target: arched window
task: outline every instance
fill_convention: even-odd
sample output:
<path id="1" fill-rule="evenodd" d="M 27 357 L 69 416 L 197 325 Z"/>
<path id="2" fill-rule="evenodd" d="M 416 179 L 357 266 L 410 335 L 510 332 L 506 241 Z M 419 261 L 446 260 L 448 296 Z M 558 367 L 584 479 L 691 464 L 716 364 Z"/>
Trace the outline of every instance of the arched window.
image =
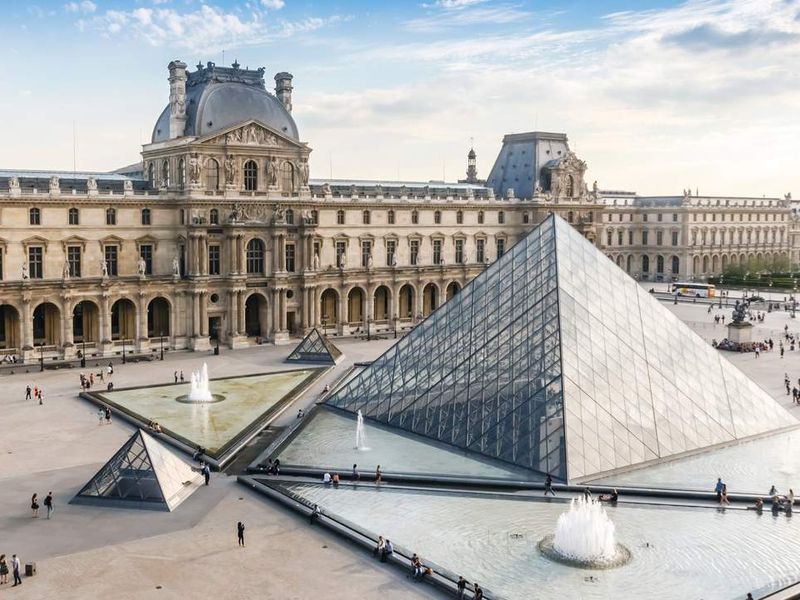
<path id="1" fill-rule="evenodd" d="M 255 238 L 248 242 L 246 250 L 246 263 L 247 273 L 252 274 L 264 274 L 264 269 L 265 259 L 264 244 L 262 240 Z"/>
<path id="2" fill-rule="evenodd" d="M 154 164 L 151 162 L 148 167 L 148 181 L 151 187 L 155 189 L 155 171 Z"/>
<path id="3" fill-rule="evenodd" d="M 483 211 L 479 211 L 478 214 L 478 224 L 483 224 L 484 222 L 484 213 Z"/>
<path id="4" fill-rule="evenodd" d="M 244 165 L 243 169 L 244 177 L 244 186 L 246 191 L 254 191 L 257 189 L 258 177 L 258 168 L 256 162 L 252 160 L 248 160 Z"/>
<path id="5" fill-rule="evenodd" d="M 387 223 L 390 224 L 395 224 L 395 214 L 394 210 L 389 210 L 387 214 Z"/>
<path id="6" fill-rule="evenodd" d="M 574 216 L 572 211 L 569 211 L 567 214 L 567 220 L 569 223 L 573 223 L 574 219 Z"/>
<path id="7" fill-rule="evenodd" d="M 569 175 L 566 180 L 566 184 L 565 193 L 566 196 L 571 197 L 574 195 L 574 177 L 571 175 Z"/>
<path id="8" fill-rule="evenodd" d="M 217 225 L 219 224 L 219 210 L 215 208 L 210 210 L 209 221 L 210 219 L 210 224 Z"/>
<path id="9" fill-rule="evenodd" d="M 680 269 L 680 262 L 679 257 L 675 256 L 673 256 L 671 260 L 671 270 L 673 274 L 674 275 L 678 274 Z"/>
<path id="10" fill-rule="evenodd" d="M 287 209 L 285 212 L 285 220 L 286 224 L 291 225 L 295 224 L 294 223 L 294 211 L 291 209 Z"/>
<path id="11" fill-rule="evenodd" d="M 657 258 L 657 273 L 662 274 L 664 271 L 664 258 L 662 255 L 658 255 Z"/>
<path id="12" fill-rule="evenodd" d="M 463 211 L 459 210 L 456 214 L 456 220 L 457 224 L 463 224 Z"/>
<path id="13" fill-rule="evenodd" d="M 434 223 L 437 224 L 441 224 L 441 213 L 439 210 L 435 210 L 437 211 L 434 211 Z"/>
<path id="14" fill-rule="evenodd" d="M 337 213 L 337 224 L 340 225 L 344 225 L 345 223 L 345 211 L 343 210 L 338 210 Z"/>
<path id="15" fill-rule="evenodd" d="M 79 212 L 79 208 L 70 208 L 68 212 L 68 221 L 69 225 L 79 225 L 80 223 Z"/>
<path id="16" fill-rule="evenodd" d="M 362 214 L 362 220 L 363 224 L 368 225 L 370 224 L 371 220 L 370 211 L 368 210 L 364 210 Z"/>
<path id="17" fill-rule="evenodd" d="M 182 157 L 178 163 L 178 174 L 177 172 L 178 179 L 178 183 L 179 187 L 183 188 L 185 184 L 185 161 Z"/>
<path id="18" fill-rule="evenodd" d="M 106 208 L 106 225 L 116 225 L 116 210 L 113 208 Z"/>
<path id="19" fill-rule="evenodd" d="M 498 223 L 500 224 L 504 224 L 505 220 L 505 218 L 504 211 L 498 211 Z"/>
<path id="20" fill-rule="evenodd" d="M 283 163 L 281 170 L 281 188 L 284 193 L 294 193 L 294 166 L 288 161 Z"/>
<path id="21" fill-rule="evenodd" d="M 411 220 L 412 224 L 418 224 L 418 212 L 417 210 L 413 210 L 411 214 Z"/>
<path id="22" fill-rule="evenodd" d="M 219 190 L 219 163 L 215 159 L 211 159 L 207 162 L 206 169 L 206 188 L 209 190 Z"/>
<path id="23" fill-rule="evenodd" d="M 161 179 L 162 177 L 161 185 L 169 187 L 170 183 L 170 168 L 168 160 L 164 160 L 162 164 L 162 168 Z"/>
<path id="24" fill-rule="evenodd" d="M 141 212 L 141 224 L 144 225 L 151 225 L 151 212 L 149 208 L 144 208 Z"/>
<path id="25" fill-rule="evenodd" d="M 643 256 L 642 259 L 642 272 L 644 273 L 648 273 L 649 271 L 649 257 L 647 256 Z"/>
<path id="26" fill-rule="evenodd" d="M 29 225 L 41 225 L 41 212 L 39 208 L 29 208 Z"/>

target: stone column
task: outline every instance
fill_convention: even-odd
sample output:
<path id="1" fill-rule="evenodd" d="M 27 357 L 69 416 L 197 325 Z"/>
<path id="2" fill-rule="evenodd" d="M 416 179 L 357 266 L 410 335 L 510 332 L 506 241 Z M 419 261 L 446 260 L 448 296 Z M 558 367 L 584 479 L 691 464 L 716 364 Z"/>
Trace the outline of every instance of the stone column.
<path id="1" fill-rule="evenodd" d="M 238 234 L 237 239 L 237 256 L 236 254 L 237 273 L 242 274 L 246 273 L 245 262 L 245 253 L 244 234 Z"/>
<path id="2" fill-rule="evenodd" d="M 228 312 L 229 318 L 229 334 L 231 338 L 236 337 L 239 332 L 239 311 L 238 302 L 239 292 L 235 291 L 229 291 L 229 303 Z"/>
<path id="3" fill-rule="evenodd" d="M 193 310 L 192 312 L 193 318 L 192 337 L 200 337 L 200 294 L 196 290 L 193 294 Z"/>
<path id="4" fill-rule="evenodd" d="M 71 310 L 67 310 L 69 306 L 68 302 L 64 301 L 61 305 L 65 308 L 62 312 L 62 336 L 61 334 L 62 345 L 66 348 L 70 347 L 74 344 L 73 331 L 73 313 Z"/>
<path id="5" fill-rule="evenodd" d="M 110 343 L 112 335 L 111 332 L 111 315 L 110 300 L 107 295 L 103 295 L 101 303 L 101 313 L 100 317 L 101 323 L 101 341 L 104 343 Z"/>
<path id="6" fill-rule="evenodd" d="M 345 325 L 348 319 L 347 308 L 347 296 L 344 290 L 339 290 L 339 306 L 337 324 L 337 329 L 340 335 L 344 332 Z"/>
<path id="7" fill-rule="evenodd" d="M 245 333 L 245 291 L 237 291 L 236 301 L 237 305 L 238 317 L 238 330 L 239 334 L 244 335 Z"/>
<path id="8" fill-rule="evenodd" d="M 287 320 L 286 309 L 287 301 L 286 295 L 287 289 L 281 289 L 279 293 L 280 303 L 280 330 L 283 332 L 287 331 Z"/>
<path id="9" fill-rule="evenodd" d="M 272 326 L 273 336 L 276 336 L 280 330 L 280 322 L 281 324 L 280 315 L 280 293 L 279 289 L 272 289 Z"/>
<path id="10" fill-rule="evenodd" d="M 208 302 L 207 299 L 208 295 L 207 292 L 202 292 L 199 294 L 200 312 L 200 332 L 202 337 L 207 337 L 209 334 L 208 327 L 207 306 Z"/>

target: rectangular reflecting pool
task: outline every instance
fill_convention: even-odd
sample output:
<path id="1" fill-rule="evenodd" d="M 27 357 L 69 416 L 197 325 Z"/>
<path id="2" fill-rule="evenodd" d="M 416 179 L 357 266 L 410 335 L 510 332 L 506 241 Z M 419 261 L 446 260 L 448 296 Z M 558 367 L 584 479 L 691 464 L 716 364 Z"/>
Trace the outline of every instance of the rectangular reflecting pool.
<path id="1" fill-rule="evenodd" d="M 383 472 L 424 475 L 447 475 L 465 477 L 526 480 L 536 477 L 534 473 L 477 457 L 453 447 L 446 446 L 421 437 L 377 424 L 371 421 L 365 421 L 366 448 L 358 449 L 355 444 L 356 418 L 321 406 L 313 417 L 278 455 L 282 465 L 317 467 L 347 473 L 351 471 L 353 464 L 357 464 L 363 477 L 369 477 L 379 464 Z"/>
<path id="2" fill-rule="evenodd" d="M 210 392 L 224 396 L 222 401 L 211 403 L 190 403 L 180 402 L 176 399 L 189 393 L 189 383 L 123 389 L 111 392 L 97 392 L 92 395 L 146 422 L 157 421 L 166 432 L 189 444 L 203 446 L 211 456 L 217 457 L 254 423 L 261 422 L 319 376 L 326 369 L 310 368 L 247 376 L 210 380 Z"/>
<path id="3" fill-rule="evenodd" d="M 569 507 L 564 502 L 547 502 L 540 499 L 502 498 L 496 495 L 461 495 L 450 492 L 424 492 L 344 485 L 336 489 L 317 484 L 282 484 L 289 490 L 375 534 L 379 534 L 470 581 L 476 581 L 501 597 L 512 599 L 634 599 L 729 600 L 746 597 L 747 592 L 779 588 L 797 581 L 800 571 L 800 517 L 773 516 L 768 510 L 760 516 L 751 511 L 624 505 L 606 508 L 616 527 L 618 541 L 630 549 L 634 559 L 625 566 L 608 570 L 583 570 L 552 562 L 539 553 L 536 542 L 554 530 L 558 516 Z"/>

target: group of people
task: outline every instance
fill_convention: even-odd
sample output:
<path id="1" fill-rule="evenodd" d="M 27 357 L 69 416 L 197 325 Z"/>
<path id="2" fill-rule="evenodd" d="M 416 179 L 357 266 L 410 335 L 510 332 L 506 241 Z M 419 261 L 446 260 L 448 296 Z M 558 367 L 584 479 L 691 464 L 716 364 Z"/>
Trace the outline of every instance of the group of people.
<path id="1" fill-rule="evenodd" d="M 9 572 L 12 572 L 14 582 L 12 587 L 22 584 L 21 573 L 20 575 L 21 563 L 17 554 L 13 554 L 10 560 L 7 559 L 5 554 L 0 554 L 0 585 L 9 583 Z"/>
<path id="2" fill-rule="evenodd" d="M 8 354 L 4 356 L 3 355 L 2 362 L 4 363 L 11 364 L 15 364 L 17 363 L 19 359 L 18 359 L 17 355 L 12 353 L 13 354 Z"/>
<path id="3" fill-rule="evenodd" d="M 155 421 L 149 421 L 148 425 L 148 429 L 152 432 L 155 433 L 163 433 L 162 429 L 159 423 Z"/>
<path id="4" fill-rule="evenodd" d="M 277 458 L 274 460 L 270 458 L 267 464 L 260 464 L 259 467 L 266 469 L 266 474 L 271 475 L 280 475 L 280 459 Z"/>
<path id="5" fill-rule="evenodd" d="M 111 424 L 112 420 L 112 415 L 110 407 L 107 406 L 103 407 L 101 406 L 98 410 L 97 416 L 98 418 L 98 425 L 102 425 L 105 421 L 105 424 Z"/>
<path id="6" fill-rule="evenodd" d="M 81 391 L 89 391 L 95 385 L 95 377 L 104 382 L 107 376 L 109 380 L 106 387 L 108 391 L 112 391 L 114 386 L 113 382 L 110 380 L 114 373 L 113 363 L 109 362 L 106 368 L 100 368 L 96 375 L 91 371 L 88 376 L 83 372 L 79 372 Z"/>
<path id="7" fill-rule="evenodd" d="M 779 493 L 775 486 L 772 485 L 768 495 L 771 501 L 771 509 L 774 515 L 780 512 L 784 512 L 790 516 L 793 512 L 794 498 L 795 496 L 792 488 L 789 489 L 788 493 L 784 495 Z M 759 513 L 763 511 L 764 503 L 763 498 L 757 498 L 753 508 Z"/>
<path id="8" fill-rule="evenodd" d="M 49 520 L 54 509 L 53 493 L 51 490 L 43 501 L 46 511 L 46 518 Z M 40 508 L 38 494 L 34 493 L 31 499 L 31 503 L 30 507 L 32 512 L 32 518 L 38 518 Z"/>
<path id="9" fill-rule="evenodd" d="M 38 400 L 39 405 L 43 405 L 43 392 L 42 388 L 37 385 L 34 385 L 33 388 L 27 384 L 26 389 L 25 400 Z"/>
<path id="10" fill-rule="evenodd" d="M 726 505 L 730 505 L 730 501 L 728 497 L 727 489 L 727 485 L 723 482 L 721 478 L 719 478 L 715 486 L 715 491 L 717 502 L 720 506 Z"/>
<path id="11" fill-rule="evenodd" d="M 797 385 L 793 386 L 788 374 L 789 373 L 784 373 L 784 386 L 787 395 L 791 395 L 794 404 L 800 404 L 800 377 L 797 381 Z"/>

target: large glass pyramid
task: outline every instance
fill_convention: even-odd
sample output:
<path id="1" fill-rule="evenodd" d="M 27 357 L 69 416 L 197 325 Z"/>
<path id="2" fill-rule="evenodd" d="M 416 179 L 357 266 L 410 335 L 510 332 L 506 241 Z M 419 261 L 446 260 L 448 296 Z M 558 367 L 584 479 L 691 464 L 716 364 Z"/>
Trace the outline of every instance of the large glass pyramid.
<path id="1" fill-rule="evenodd" d="M 342 356 L 342 352 L 325 336 L 320 333 L 315 327 L 305 337 L 294 349 L 287 359 L 288 361 L 297 362 L 321 362 L 334 364 Z"/>
<path id="2" fill-rule="evenodd" d="M 796 424 L 796 419 L 699 337 L 562 219 L 552 215 L 404 338 L 328 399 L 330 404 L 403 429 L 542 473 L 572 481 Z"/>
<path id="3" fill-rule="evenodd" d="M 192 467 L 144 431 L 138 430 L 81 490 L 73 500 L 74 503 L 81 503 L 154 509 L 172 511 L 194 490 L 201 477 Z"/>

